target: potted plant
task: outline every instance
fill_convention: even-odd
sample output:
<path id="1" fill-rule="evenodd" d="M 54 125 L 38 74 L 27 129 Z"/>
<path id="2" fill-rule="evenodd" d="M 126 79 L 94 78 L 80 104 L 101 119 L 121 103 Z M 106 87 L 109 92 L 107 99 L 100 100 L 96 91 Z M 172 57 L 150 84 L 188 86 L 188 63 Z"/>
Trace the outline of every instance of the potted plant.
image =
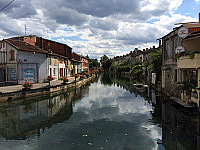
<path id="1" fill-rule="evenodd" d="M 49 87 L 50 85 L 50 81 L 54 80 L 56 78 L 51 76 L 53 75 L 49 75 L 48 77 L 47 75 L 47 79 L 49 83 Z"/>
<path id="2" fill-rule="evenodd" d="M 32 87 L 32 83 L 31 83 L 27 81 L 22 84 L 22 85 L 24 88 L 24 90 L 28 90 Z"/>
<path id="3" fill-rule="evenodd" d="M 70 81 L 69 80 L 68 78 L 64 76 L 64 77 L 59 78 L 62 80 L 63 80 L 63 84 L 65 84 Z"/>
<path id="4" fill-rule="evenodd" d="M 80 75 L 80 80 L 82 80 L 83 79 L 83 75 Z"/>
<path id="5" fill-rule="evenodd" d="M 79 76 L 78 74 L 77 74 L 72 75 L 75 77 L 75 82 L 76 80 Z"/>
<path id="6" fill-rule="evenodd" d="M 86 75 L 87 79 L 89 77 L 89 73 L 87 73 Z"/>

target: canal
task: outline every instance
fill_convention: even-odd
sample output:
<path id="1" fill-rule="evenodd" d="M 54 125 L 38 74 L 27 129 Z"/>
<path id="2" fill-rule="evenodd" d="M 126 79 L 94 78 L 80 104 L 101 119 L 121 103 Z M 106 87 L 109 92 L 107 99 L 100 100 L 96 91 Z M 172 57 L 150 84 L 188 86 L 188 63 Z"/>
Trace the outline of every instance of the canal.
<path id="1" fill-rule="evenodd" d="M 53 93 L 49 95 L 39 97 L 26 100 L 20 100 L 16 102 L 11 102 L 4 104 L 0 104 L 0 150 L 63 150 L 61 149 L 70 150 L 154 150 L 196 150 L 200 148 L 199 128 L 199 115 L 194 112 L 189 112 L 171 101 L 167 99 L 160 94 L 148 88 L 137 88 L 133 85 L 134 81 L 126 78 L 121 78 L 108 75 L 102 75 L 93 82 L 71 92 Z"/>

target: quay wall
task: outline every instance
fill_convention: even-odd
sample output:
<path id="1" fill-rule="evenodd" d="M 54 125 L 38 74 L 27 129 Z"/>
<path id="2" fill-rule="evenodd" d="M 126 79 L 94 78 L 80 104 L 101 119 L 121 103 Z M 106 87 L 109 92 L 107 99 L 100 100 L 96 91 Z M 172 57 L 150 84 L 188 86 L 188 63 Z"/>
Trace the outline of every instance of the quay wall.
<path id="1" fill-rule="evenodd" d="M 96 78 L 96 76 L 94 75 L 90 77 L 85 79 L 70 83 L 69 83 L 65 85 L 62 84 L 54 86 L 48 86 L 36 89 L 25 90 L 15 91 L 17 92 L 4 93 L 0 93 L 0 103 L 3 102 L 9 101 L 10 98 L 13 102 L 13 100 L 17 100 L 27 98 L 35 97 L 48 94 L 51 93 L 62 91 L 70 91 L 80 87 L 86 84 L 92 80 Z"/>

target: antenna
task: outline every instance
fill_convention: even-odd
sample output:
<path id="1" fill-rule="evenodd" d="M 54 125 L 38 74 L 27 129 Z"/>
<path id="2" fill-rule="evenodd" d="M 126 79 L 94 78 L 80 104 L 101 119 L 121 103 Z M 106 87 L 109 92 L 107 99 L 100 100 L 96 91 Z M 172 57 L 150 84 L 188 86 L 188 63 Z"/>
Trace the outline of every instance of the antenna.
<path id="1" fill-rule="evenodd" d="M 25 27 L 25 37 L 26 35 L 26 25 L 24 25 Z"/>

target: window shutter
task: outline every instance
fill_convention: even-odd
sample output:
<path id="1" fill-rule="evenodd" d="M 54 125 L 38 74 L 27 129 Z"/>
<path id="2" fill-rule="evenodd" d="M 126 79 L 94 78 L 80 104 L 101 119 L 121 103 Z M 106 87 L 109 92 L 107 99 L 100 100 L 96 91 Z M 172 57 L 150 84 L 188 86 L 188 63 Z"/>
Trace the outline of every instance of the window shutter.
<path id="1" fill-rule="evenodd" d="M 54 65 L 57 65 L 57 60 L 58 59 L 54 58 Z"/>
<path id="2" fill-rule="evenodd" d="M 9 53 L 9 60 L 15 60 L 14 50 L 11 50 Z"/>
<path id="3" fill-rule="evenodd" d="M 53 58 L 49 57 L 49 62 L 50 66 L 52 63 L 52 59 Z"/>

